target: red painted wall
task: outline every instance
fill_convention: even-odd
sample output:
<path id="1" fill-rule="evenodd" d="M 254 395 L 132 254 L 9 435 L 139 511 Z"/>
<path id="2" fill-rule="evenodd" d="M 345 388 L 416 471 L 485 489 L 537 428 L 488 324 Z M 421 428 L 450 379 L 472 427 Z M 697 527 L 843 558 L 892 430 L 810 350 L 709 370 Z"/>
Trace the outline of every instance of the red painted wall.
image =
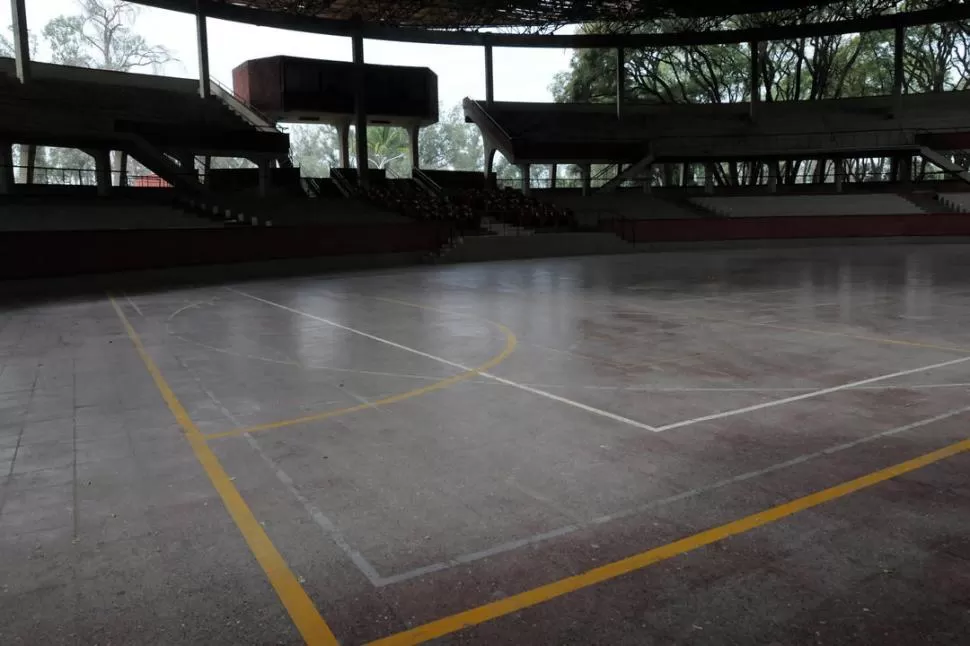
<path id="1" fill-rule="evenodd" d="M 0 232 L 0 278 L 21 278 L 124 271 L 206 264 L 218 264 L 327 256 L 362 255 L 431 251 L 439 248 L 446 242 L 451 227 L 443 223 L 406 223 L 373 226 L 297 227 L 244 227 L 229 229 L 198 229 L 13 232 Z"/>
<path id="2" fill-rule="evenodd" d="M 630 220 L 616 221 L 614 230 L 626 241 L 639 243 L 658 242 L 769 239 L 936 236 L 970 236 L 970 214 L 914 214 L 910 215 L 865 216 L 826 216 L 692 219 L 656 220 Z"/>

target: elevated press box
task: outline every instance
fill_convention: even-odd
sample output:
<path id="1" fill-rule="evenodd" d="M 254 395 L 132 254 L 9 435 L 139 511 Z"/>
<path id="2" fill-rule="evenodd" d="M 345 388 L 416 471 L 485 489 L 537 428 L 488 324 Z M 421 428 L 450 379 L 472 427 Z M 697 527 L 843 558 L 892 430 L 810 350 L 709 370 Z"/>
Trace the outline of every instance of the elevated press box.
<path id="1" fill-rule="evenodd" d="M 354 116 L 355 80 L 353 63 L 278 56 L 247 61 L 233 70 L 234 93 L 271 118 L 283 122 L 314 122 L 335 123 L 351 121 Z M 436 74 L 428 68 L 408 67 L 366 64 L 365 69 L 366 80 L 365 109 L 370 123 L 400 125 L 430 125 L 438 121 L 438 91 Z"/>

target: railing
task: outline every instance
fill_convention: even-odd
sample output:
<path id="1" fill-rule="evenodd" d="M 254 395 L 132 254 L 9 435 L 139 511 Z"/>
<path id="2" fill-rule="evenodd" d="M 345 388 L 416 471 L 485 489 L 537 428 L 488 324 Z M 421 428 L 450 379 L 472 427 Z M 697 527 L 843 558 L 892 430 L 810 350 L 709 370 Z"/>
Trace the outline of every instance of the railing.
<path id="1" fill-rule="evenodd" d="M 94 167 L 66 168 L 39 166 L 13 165 L 12 169 L 15 183 L 19 185 L 28 185 L 26 180 L 30 179 L 29 185 L 64 186 L 85 186 L 96 187 L 98 183 L 98 173 Z M 111 170 L 109 174 L 112 187 L 124 186 L 132 188 L 170 188 L 171 184 L 157 175 L 149 173 L 124 173 L 118 170 Z M 199 174 L 191 172 L 183 174 L 197 182 Z"/>
<path id="2" fill-rule="evenodd" d="M 250 118 L 245 119 L 256 128 L 265 132 L 283 132 L 282 128 L 266 115 L 232 90 L 227 86 L 218 80 L 210 76 L 210 82 L 216 90 L 215 94 L 234 110 L 233 102 L 242 108 L 242 109 L 251 113 Z"/>

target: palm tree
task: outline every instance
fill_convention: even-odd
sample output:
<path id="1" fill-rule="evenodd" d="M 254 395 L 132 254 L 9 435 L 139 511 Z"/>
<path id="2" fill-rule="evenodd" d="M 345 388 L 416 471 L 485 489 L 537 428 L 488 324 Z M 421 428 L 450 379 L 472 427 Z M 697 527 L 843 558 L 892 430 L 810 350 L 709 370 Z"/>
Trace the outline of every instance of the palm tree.
<path id="1" fill-rule="evenodd" d="M 401 175 L 407 168 L 406 162 L 408 155 L 409 142 L 404 129 L 386 126 L 368 128 L 368 154 L 370 164 L 379 169 L 384 169 L 391 175 Z"/>

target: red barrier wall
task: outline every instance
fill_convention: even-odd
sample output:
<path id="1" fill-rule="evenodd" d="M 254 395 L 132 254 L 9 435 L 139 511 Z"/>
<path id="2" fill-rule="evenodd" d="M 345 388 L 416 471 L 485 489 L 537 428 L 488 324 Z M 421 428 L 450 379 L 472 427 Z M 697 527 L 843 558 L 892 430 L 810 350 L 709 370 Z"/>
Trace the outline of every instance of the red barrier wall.
<path id="1" fill-rule="evenodd" d="M 626 241 L 638 243 L 660 242 L 764 239 L 950 236 L 970 236 L 970 214 L 914 214 L 912 215 L 779 217 L 654 220 L 625 220 L 616 222 L 615 232 Z"/>
<path id="2" fill-rule="evenodd" d="M 20 278 L 124 271 L 207 264 L 219 264 L 344 255 L 369 255 L 431 251 L 438 249 L 446 242 L 450 231 L 449 225 L 441 223 L 407 223 L 373 226 L 295 227 L 245 227 L 226 229 L 197 229 L 13 232 L 0 232 L 0 278 Z"/>

